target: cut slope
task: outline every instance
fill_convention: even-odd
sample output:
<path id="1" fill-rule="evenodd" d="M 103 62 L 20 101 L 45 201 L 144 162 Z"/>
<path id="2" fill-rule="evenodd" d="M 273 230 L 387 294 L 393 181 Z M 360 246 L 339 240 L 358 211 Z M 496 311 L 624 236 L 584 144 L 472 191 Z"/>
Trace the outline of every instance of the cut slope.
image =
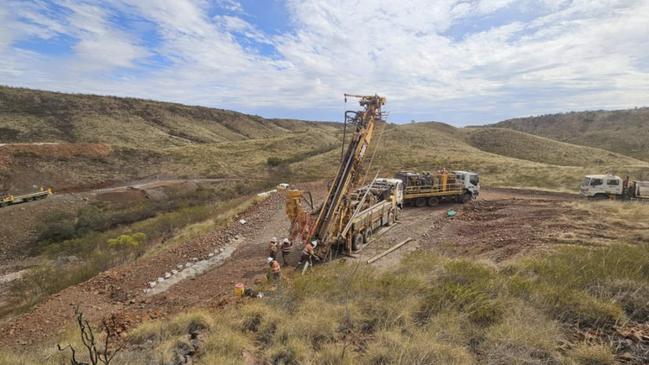
<path id="1" fill-rule="evenodd" d="M 649 160 L 649 107 L 626 110 L 575 112 L 511 119 L 495 124 L 495 126 L 507 128 L 571 143 L 601 148 L 645 160 Z"/>

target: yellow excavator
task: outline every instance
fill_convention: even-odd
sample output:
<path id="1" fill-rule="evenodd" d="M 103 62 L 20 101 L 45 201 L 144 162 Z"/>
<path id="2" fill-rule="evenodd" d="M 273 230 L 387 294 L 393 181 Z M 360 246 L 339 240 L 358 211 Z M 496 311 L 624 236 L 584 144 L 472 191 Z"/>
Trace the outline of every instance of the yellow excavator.
<path id="1" fill-rule="evenodd" d="M 354 209 L 350 196 L 354 188 L 361 180 L 362 161 L 366 153 L 377 123 L 382 120 L 383 116 L 381 109 L 387 100 L 377 95 L 367 96 L 345 94 L 345 101 L 349 98 L 356 98 L 363 110 L 345 112 L 343 131 L 343 147 L 347 133 L 352 133 L 352 137 L 341 157 L 341 162 L 336 175 L 330 186 L 325 200 L 319 208 L 314 208 L 310 193 L 292 189 L 287 191 L 286 213 L 291 221 L 290 236 L 292 242 L 307 242 L 316 241 L 315 254 L 322 261 L 330 260 L 340 253 L 352 253 L 353 235 L 346 229 L 354 213 Z M 305 209 L 305 201 L 310 207 L 309 213 Z"/>

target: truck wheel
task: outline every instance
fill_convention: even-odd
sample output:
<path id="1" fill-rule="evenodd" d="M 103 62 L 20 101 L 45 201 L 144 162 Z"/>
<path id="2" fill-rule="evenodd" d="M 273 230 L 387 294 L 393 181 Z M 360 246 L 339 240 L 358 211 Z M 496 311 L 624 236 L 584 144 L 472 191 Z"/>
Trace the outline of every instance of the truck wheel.
<path id="1" fill-rule="evenodd" d="M 358 233 L 354 235 L 352 242 L 352 250 L 354 251 L 358 251 L 362 245 L 364 240 L 364 238 L 362 234 L 360 233 Z"/>
<path id="2" fill-rule="evenodd" d="M 422 197 L 418 197 L 420 198 L 416 198 L 415 202 L 415 206 L 420 208 L 425 206 L 426 204 L 426 199 Z"/>
<path id="3" fill-rule="evenodd" d="M 608 198 L 606 194 L 597 194 L 595 195 L 594 195 L 593 199 L 596 200 L 606 200 Z"/>
<path id="4" fill-rule="evenodd" d="M 436 197 L 430 197 L 427 202 L 427 203 L 429 207 L 433 207 L 439 204 L 439 199 Z"/>
<path id="5" fill-rule="evenodd" d="M 472 198 L 472 194 L 468 192 L 462 196 L 462 203 L 468 203 Z"/>
<path id="6" fill-rule="evenodd" d="M 372 232 L 370 226 L 363 231 L 363 242 L 367 244 L 371 240 Z"/>

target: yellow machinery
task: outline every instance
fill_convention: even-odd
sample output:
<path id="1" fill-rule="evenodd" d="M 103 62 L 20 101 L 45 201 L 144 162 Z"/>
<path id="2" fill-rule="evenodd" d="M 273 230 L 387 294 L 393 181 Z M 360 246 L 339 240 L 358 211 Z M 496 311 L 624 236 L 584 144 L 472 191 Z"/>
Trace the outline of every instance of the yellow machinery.
<path id="1" fill-rule="evenodd" d="M 352 192 L 352 188 L 360 182 L 361 172 L 361 163 L 371 140 L 377 122 L 382 119 L 381 107 L 385 104 L 385 98 L 377 95 L 371 96 L 349 95 L 345 93 L 345 101 L 349 97 L 357 98 L 363 110 L 345 112 L 343 145 L 348 126 L 354 128 L 351 140 L 342 155 L 341 162 L 336 175 L 328 191 L 327 196 L 321 207 L 316 211 L 317 219 L 306 213 L 301 204 L 305 193 L 295 190 L 288 190 L 287 195 L 287 202 L 286 211 L 291 221 L 291 238 L 300 237 L 303 241 L 312 240 L 319 241 L 315 252 L 322 260 L 330 259 L 334 253 L 333 246 L 351 252 L 352 237 L 346 237 L 341 234 L 353 214 L 348 195 Z"/>
<path id="2" fill-rule="evenodd" d="M 22 195 L 17 196 L 11 195 L 4 195 L 0 196 L 0 207 L 4 207 L 9 205 L 13 205 L 27 202 L 32 201 L 44 199 L 52 195 L 52 188 L 45 189 L 41 186 L 40 191 L 33 193 Z"/>

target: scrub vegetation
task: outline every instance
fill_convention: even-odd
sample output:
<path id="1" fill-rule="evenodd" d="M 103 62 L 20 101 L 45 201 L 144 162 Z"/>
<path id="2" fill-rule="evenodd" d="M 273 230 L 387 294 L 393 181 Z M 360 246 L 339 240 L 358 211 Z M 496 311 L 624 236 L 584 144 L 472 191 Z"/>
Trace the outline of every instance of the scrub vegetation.
<path id="1" fill-rule="evenodd" d="M 134 364 L 144 360 L 153 363 L 170 363 L 186 348 L 196 345 L 198 364 L 238 364 L 249 358 L 276 364 L 459 364 L 484 363 L 517 364 L 614 364 L 614 359 L 609 342 L 568 342 L 578 330 L 607 331 L 647 317 L 648 290 L 637 290 L 649 286 L 649 245 L 616 244 L 605 248 L 566 247 L 541 258 L 525 258 L 500 267 L 463 259 L 452 259 L 425 252 L 416 252 L 405 258 L 397 267 L 380 273 L 365 265 L 340 262 L 320 267 L 303 276 L 296 276 L 273 294 L 263 299 L 251 299 L 221 312 L 193 311 L 162 321 L 150 321 L 131 331 L 126 339 L 128 346 L 116 359 L 117 363 Z"/>

